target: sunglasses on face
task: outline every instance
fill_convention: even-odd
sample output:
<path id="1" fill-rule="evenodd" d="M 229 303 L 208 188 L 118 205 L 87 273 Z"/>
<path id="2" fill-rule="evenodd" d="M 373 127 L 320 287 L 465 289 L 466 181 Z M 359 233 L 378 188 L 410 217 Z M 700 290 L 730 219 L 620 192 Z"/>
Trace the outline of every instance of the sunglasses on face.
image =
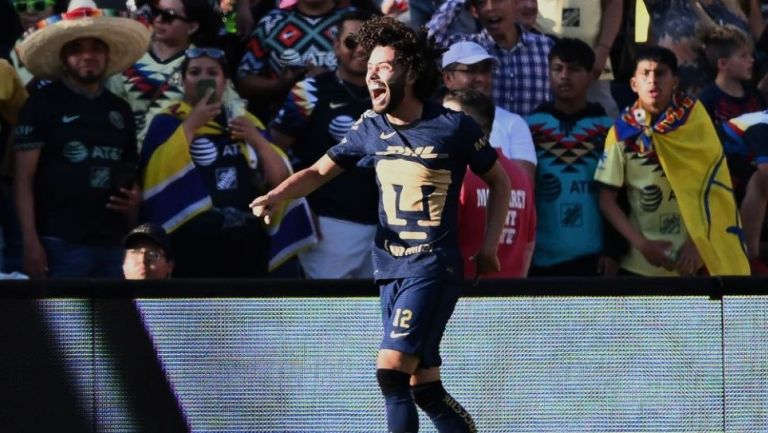
<path id="1" fill-rule="evenodd" d="M 188 59 L 194 59 L 202 57 L 208 57 L 217 60 L 223 59 L 225 57 L 225 53 L 223 50 L 215 48 L 195 47 L 187 49 L 185 54 Z"/>
<path id="2" fill-rule="evenodd" d="M 162 23 L 166 24 L 170 24 L 176 20 L 180 20 L 186 22 L 190 22 L 189 18 L 180 14 L 172 9 L 168 9 L 154 8 L 154 17 L 159 19 Z"/>
<path id="3" fill-rule="evenodd" d="M 343 43 L 345 47 L 349 50 L 355 50 L 359 44 L 355 37 L 352 35 L 348 35 L 343 39 Z"/>
<path id="4" fill-rule="evenodd" d="M 22 1 L 14 2 L 13 5 L 15 9 L 18 13 L 34 12 L 41 12 L 49 7 L 54 5 L 54 1 L 48 0 L 37 0 L 33 1 Z"/>

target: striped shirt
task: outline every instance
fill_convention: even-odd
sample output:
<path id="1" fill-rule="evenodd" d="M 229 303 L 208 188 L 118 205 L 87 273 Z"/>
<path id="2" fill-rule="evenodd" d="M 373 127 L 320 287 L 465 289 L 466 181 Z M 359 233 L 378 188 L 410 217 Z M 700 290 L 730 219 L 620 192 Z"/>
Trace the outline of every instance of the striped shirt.
<path id="1" fill-rule="evenodd" d="M 520 38 L 513 48 L 507 49 L 500 47 L 486 29 L 474 34 L 450 34 L 447 29 L 464 6 L 466 0 L 446 0 L 427 24 L 430 36 L 434 37 L 437 44 L 447 48 L 452 43 L 464 40 L 472 41 L 481 45 L 492 55 L 498 59 L 499 63 L 493 74 L 493 97 L 496 105 L 522 116 L 529 114 L 541 103 L 552 100 L 548 74 L 548 54 L 553 42 L 550 38 L 523 30 L 521 26 L 517 25 Z"/>

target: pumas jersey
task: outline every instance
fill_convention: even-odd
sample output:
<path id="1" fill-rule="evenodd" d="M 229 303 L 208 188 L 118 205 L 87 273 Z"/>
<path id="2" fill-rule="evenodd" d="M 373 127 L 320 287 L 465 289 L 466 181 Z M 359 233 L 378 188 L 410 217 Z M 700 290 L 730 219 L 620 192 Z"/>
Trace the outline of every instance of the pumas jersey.
<path id="1" fill-rule="evenodd" d="M 467 165 L 477 174 L 482 175 L 492 167 L 497 158 L 496 151 L 488 145 L 488 139 L 472 119 L 464 115 L 435 105 L 425 104 L 421 119 L 406 126 L 393 126 L 385 116 L 367 111 L 339 144 L 330 149 L 327 154 L 335 163 L 345 168 L 356 166 L 374 167 L 379 191 L 379 224 L 373 254 L 376 280 L 415 277 L 429 277 L 447 279 L 463 279 L 462 260 L 458 245 L 458 196 Z"/>

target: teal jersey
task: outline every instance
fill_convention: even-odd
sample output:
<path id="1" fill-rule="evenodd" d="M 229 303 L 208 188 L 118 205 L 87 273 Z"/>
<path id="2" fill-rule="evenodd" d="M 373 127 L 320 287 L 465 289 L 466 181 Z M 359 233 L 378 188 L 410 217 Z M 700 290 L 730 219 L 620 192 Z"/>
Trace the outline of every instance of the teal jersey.
<path id="1" fill-rule="evenodd" d="M 584 256 L 602 253 L 603 247 L 603 221 L 598 205 L 598 188 L 593 179 L 599 158 L 603 151 L 605 137 L 613 122 L 599 105 L 591 104 L 583 111 L 570 115 L 558 112 L 551 103 L 541 106 L 527 118 L 537 154 L 538 163 L 535 180 L 537 223 L 536 242 L 533 262 L 536 267 L 548 267 Z"/>

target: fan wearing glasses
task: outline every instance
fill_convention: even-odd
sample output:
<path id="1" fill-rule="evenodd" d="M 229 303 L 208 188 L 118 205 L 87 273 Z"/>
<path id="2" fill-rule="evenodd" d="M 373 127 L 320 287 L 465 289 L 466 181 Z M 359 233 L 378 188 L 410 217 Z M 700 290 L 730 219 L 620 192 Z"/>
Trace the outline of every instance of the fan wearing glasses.
<path id="1" fill-rule="evenodd" d="M 12 5 L 20 20 L 22 27 L 25 31 L 34 27 L 38 21 L 51 17 L 55 11 L 55 0 L 13 0 Z M 19 60 L 17 51 L 15 49 L 10 51 L 10 61 L 20 78 L 23 85 L 29 90 L 41 87 L 49 82 L 36 79 Z"/>
<path id="2" fill-rule="evenodd" d="M 153 36 L 148 52 L 131 67 L 110 79 L 106 87 L 128 102 L 132 109 L 137 128 L 139 143 L 143 140 L 147 128 L 153 116 L 182 97 L 183 93 L 180 68 L 186 49 L 194 45 L 205 45 L 214 39 L 216 30 L 215 13 L 206 0 L 160 0 L 153 9 Z"/>
<path id="3" fill-rule="evenodd" d="M 14 9 L 17 13 L 25 30 L 31 28 L 40 20 L 50 17 L 54 12 L 55 0 L 13 0 L 12 2 Z"/>
<path id="4" fill-rule="evenodd" d="M 170 239 L 163 228 L 155 224 L 145 223 L 135 228 L 124 238 L 123 243 L 125 250 L 123 265 L 123 272 L 126 279 L 134 280 L 153 279 L 169 279 L 173 271 L 175 263 Z"/>
<path id="5" fill-rule="evenodd" d="M 176 277 L 247 278 L 264 277 L 267 271 L 269 247 L 269 237 L 260 222 L 250 214 L 248 204 L 253 194 L 266 192 L 288 176 L 288 167 L 273 145 L 262 136 L 263 126 L 259 120 L 245 111 L 243 105 L 236 111 L 228 104 L 222 109 L 221 96 L 229 82 L 224 51 L 214 48 L 189 48 L 181 65 L 183 97 L 153 118 L 141 151 L 143 178 L 146 193 L 143 211 L 148 220 L 168 229 L 175 254 L 176 266 L 174 273 Z"/>

